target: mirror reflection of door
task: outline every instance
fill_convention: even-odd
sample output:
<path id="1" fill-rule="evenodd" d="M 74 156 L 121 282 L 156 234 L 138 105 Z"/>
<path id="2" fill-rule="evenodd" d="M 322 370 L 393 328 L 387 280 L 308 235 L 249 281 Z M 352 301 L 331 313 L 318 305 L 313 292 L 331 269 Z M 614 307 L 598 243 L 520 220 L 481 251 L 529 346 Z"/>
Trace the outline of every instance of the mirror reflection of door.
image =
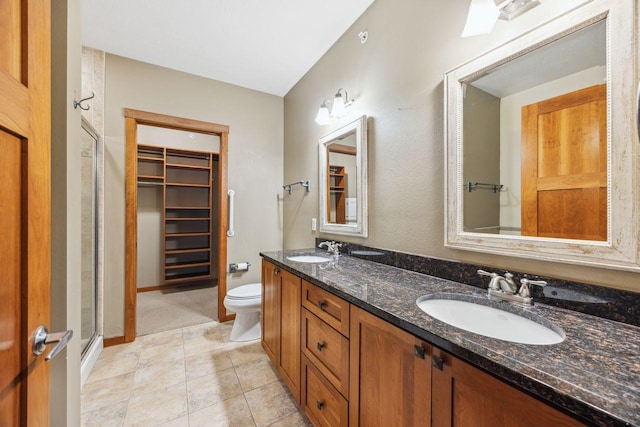
<path id="1" fill-rule="evenodd" d="M 468 232 L 598 241 L 606 241 L 608 234 L 607 158 L 608 154 L 607 128 L 607 80 L 606 21 L 601 21 L 530 51 L 463 83 L 463 177 L 465 188 L 462 202 L 464 231 Z"/>
<path id="2" fill-rule="evenodd" d="M 357 153 L 355 132 L 337 143 L 330 144 L 327 148 L 328 159 L 327 172 L 327 186 L 329 198 L 327 196 L 327 217 L 329 223 L 340 224 L 354 224 L 357 222 L 356 173 L 356 155 Z"/>
<path id="3" fill-rule="evenodd" d="M 606 84 L 594 86 L 522 107 L 522 235 L 531 236 L 607 241 L 607 151 Z"/>

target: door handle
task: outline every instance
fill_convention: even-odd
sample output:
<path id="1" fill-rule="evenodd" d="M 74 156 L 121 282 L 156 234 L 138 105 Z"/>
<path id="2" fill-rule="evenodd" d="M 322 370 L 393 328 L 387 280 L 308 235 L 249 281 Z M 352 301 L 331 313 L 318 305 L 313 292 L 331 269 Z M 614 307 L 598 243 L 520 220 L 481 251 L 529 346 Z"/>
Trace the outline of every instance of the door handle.
<path id="1" fill-rule="evenodd" d="M 56 333 L 49 333 L 48 329 L 44 326 L 39 326 L 35 332 L 34 342 L 32 348 L 33 355 L 39 356 L 44 352 L 46 345 L 50 344 L 57 343 L 45 358 L 46 362 L 50 360 L 63 350 L 73 336 L 73 330 L 69 330 Z"/>

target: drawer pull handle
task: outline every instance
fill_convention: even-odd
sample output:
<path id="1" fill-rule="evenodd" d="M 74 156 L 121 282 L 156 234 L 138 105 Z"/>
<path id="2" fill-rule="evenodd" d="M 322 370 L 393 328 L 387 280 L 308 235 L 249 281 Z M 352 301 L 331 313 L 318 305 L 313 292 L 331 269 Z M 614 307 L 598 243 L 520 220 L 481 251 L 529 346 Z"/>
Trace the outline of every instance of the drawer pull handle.
<path id="1" fill-rule="evenodd" d="M 318 351 L 322 352 L 325 347 L 326 349 L 326 345 L 325 343 L 321 343 L 319 342 L 318 341 L 317 346 Z"/>
<path id="2" fill-rule="evenodd" d="M 318 401 L 316 401 L 316 406 L 318 410 L 322 410 L 324 406 L 324 402 Z"/>
<path id="3" fill-rule="evenodd" d="M 317 304 L 317 306 L 318 306 L 320 310 L 325 311 L 326 303 L 327 302 L 321 301 L 320 300 Z"/>
<path id="4" fill-rule="evenodd" d="M 441 371 L 443 370 L 444 363 L 444 359 L 436 355 L 432 355 L 432 366 Z"/>

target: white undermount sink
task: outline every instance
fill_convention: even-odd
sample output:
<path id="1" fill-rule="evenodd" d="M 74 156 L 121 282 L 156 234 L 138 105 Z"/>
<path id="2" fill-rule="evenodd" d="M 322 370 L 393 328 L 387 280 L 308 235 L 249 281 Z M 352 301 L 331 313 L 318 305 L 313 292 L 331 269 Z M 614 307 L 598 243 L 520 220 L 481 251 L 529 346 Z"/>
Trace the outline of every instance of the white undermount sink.
<path id="1" fill-rule="evenodd" d="M 286 257 L 288 260 L 296 262 L 307 263 L 317 263 L 328 262 L 332 259 L 325 257 L 313 255 L 298 255 L 296 256 L 292 256 Z"/>
<path id="2" fill-rule="evenodd" d="M 528 313 L 527 318 L 514 313 L 486 305 L 485 300 L 475 297 L 459 294 L 430 294 L 418 298 L 416 302 L 419 308 L 432 317 L 458 328 L 481 335 L 517 343 L 539 345 L 548 345 L 560 343 L 565 340 L 565 334 L 561 329 L 545 319 L 532 313 Z"/>

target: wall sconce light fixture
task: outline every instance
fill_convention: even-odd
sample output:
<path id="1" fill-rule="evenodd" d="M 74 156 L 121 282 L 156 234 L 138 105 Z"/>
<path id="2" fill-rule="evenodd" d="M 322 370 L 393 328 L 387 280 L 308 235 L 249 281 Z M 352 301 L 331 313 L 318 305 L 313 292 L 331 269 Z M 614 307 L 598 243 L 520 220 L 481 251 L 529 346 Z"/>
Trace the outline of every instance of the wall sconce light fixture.
<path id="1" fill-rule="evenodd" d="M 344 116 L 354 100 L 353 99 L 349 100 L 347 91 L 341 87 L 335 95 L 333 102 L 325 99 L 321 104 L 315 120 L 318 125 L 325 125 L 330 123 L 330 118 L 335 117 L 339 118 Z M 342 94 L 344 91 L 344 97 Z"/>
<path id="2" fill-rule="evenodd" d="M 468 17 L 461 37 L 468 37 L 490 33 L 498 19 L 510 21 L 537 6 L 541 4 L 539 0 L 471 0 Z"/>

